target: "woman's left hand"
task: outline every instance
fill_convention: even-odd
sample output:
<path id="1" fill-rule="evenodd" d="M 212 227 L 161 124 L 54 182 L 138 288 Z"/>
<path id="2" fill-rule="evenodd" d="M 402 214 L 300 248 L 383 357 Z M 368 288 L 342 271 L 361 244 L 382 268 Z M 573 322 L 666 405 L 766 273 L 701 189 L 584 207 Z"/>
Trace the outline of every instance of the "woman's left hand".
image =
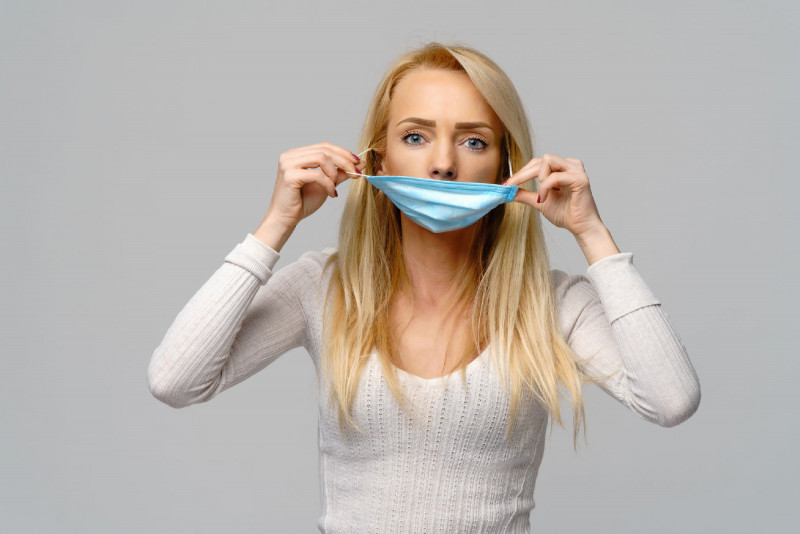
<path id="1" fill-rule="evenodd" d="M 519 188 L 515 200 L 536 208 L 554 225 L 567 229 L 576 236 L 583 234 L 598 227 L 604 227 L 592 195 L 588 178 L 581 160 L 573 158 L 564 158 L 550 154 L 545 154 L 540 158 L 534 158 L 507 181 L 504 185 L 519 185 L 531 179 L 538 177 L 540 183 L 537 193 Z"/>

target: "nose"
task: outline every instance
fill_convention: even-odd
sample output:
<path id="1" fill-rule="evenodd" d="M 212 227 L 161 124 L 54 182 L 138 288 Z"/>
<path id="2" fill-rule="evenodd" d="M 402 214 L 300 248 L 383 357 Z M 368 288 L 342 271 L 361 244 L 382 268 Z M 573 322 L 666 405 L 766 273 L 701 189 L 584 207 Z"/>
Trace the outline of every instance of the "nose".
<path id="1" fill-rule="evenodd" d="M 432 160 L 430 164 L 430 169 L 429 173 L 432 178 L 442 180 L 454 180 L 457 174 L 455 162 L 449 146 L 440 146 L 434 151 Z"/>

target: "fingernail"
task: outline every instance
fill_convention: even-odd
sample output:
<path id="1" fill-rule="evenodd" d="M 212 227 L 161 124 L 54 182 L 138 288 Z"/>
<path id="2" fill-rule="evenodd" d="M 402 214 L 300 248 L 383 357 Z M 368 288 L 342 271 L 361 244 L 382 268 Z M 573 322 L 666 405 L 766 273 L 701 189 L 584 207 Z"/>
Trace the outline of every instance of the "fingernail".
<path id="1" fill-rule="evenodd" d="M 506 185 L 508 181 L 507 179 L 506 181 L 502 182 L 501 186 L 502 185 Z"/>
<path id="2" fill-rule="evenodd" d="M 540 195 L 538 196 L 537 197 L 537 203 L 541 203 L 541 199 Z"/>
<path id="3" fill-rule="evenodd" d="M 357 162 L 361 162 L 361 160 L 358 156 L 353 153 L 350 154 L 355 158 L 355 159 Z"/>
<path id="4" fill-rule="evenodd" d="M 335 190 L 334 192 L 334 196 L 337 197 L 338 197 L 338 191 Z"/>

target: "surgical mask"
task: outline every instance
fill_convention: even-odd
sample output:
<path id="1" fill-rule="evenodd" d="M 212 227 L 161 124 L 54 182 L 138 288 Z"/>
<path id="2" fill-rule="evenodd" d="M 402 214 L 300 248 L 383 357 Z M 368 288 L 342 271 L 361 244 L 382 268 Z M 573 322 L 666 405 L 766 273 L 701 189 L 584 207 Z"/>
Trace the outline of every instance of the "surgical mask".
<path id="1" fill-rule="evenodd" d="M 404 176 L 381 176 L 359 175 L 367 179 L 372 185 L 385 193 L 397 208 L 401 210 L 410 220 L 434 233 L 440 233 L 464 228 L 473 224 L 498 205 L 513 201 L 520 186 L 481 183 L 477 182 L 460 182 Z"/>

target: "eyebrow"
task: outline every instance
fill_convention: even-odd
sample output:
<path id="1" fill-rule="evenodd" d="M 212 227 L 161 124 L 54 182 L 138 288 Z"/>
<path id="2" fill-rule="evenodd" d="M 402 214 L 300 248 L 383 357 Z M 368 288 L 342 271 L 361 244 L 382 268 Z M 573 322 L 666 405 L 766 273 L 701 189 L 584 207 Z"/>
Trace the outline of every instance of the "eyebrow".
<path id="1" fill-rule="evenodd" d="M 493 131 L 493 128 L 488 123 L 477 121 L 472 121 L 468 122 L 459 122 L 455 124 L 455 129 L 466 129 L 487 128 Z M 409 117 L 398 122 L 396 127 L 405 122 L 410 122 L 429 127 L 436 127 L 436 121 L 414 117 Z"/>

